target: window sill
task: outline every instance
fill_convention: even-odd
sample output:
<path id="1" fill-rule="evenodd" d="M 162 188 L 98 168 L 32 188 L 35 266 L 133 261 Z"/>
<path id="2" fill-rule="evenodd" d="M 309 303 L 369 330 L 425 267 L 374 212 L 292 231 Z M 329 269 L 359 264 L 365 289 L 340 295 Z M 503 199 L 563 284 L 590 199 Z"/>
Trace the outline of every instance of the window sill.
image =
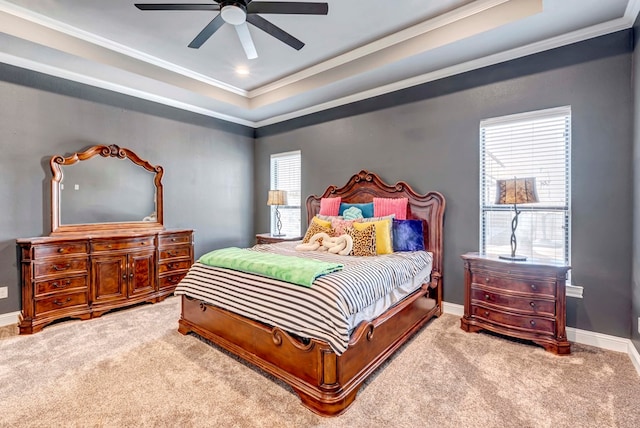
<path id="1" fill-rule="evenodd" d="M 583 286 L 582 286 L 567 284 L 566 287 L 566 296 L 576 298 L 583 298 Z"/>

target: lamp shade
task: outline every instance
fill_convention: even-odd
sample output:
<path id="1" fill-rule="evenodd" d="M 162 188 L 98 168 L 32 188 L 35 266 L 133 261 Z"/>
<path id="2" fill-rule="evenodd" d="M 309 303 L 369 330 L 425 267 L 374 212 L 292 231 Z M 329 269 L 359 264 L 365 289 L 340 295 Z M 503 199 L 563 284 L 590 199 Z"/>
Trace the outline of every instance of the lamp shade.
<path id="1" fill-rule="evenodd" d="M 286 191 L 280 190 L 269 190 L 268 194 L 268 198 L 267 205 L 272 206 L 286 205 L 287 203 L 287 198 Z"/>
<path id="2" fill-rule="evenodd" d="M 497 180 L 496 204 L 522 204 L 539 202 L 536 187 L 536 182 L 535 177 L 529 177 L 525 178 L 517 178 L 501 180 Z"/>

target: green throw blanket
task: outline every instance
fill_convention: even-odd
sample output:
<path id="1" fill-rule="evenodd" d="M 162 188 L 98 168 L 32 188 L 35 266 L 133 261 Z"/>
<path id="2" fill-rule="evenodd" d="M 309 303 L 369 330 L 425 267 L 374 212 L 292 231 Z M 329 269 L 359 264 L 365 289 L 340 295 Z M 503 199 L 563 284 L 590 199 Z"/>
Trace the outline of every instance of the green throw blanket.
<path id="1" fill-rule="evenodd" d="M 343 264 L 325 262 L 316 260 L 254 251 L 234 247 L 230 247 L 210 252 L 200 257 L 199 262 L 206 265 L 231 269 L 264 276 L 303 286 L 310 287 L 315 279 L 323 275 L 343 269 Z"/>

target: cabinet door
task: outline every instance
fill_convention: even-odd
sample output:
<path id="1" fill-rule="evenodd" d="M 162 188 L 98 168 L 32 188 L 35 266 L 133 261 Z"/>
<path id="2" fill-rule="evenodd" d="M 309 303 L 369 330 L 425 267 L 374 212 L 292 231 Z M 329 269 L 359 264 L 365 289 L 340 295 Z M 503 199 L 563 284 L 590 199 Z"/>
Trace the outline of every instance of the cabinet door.
<path id="1" fill-rule="evenodd" d="M 132 297 L 148 293 L 155 291 L 155 251 L 140 251 L 128 255 L 129 267 L 128 271 L 129 289 L 129 296 Z"/>
<path id="2" fill-rule="evenodd" d="M 94 256 L 91 263 L 93 283 L 93 292 L 92 301 L 96 303 L 106 302 L 125 299 L 127 298 L 127 257 L 123 255 L 119 256 L 104 255 L 102 256 Z"/>

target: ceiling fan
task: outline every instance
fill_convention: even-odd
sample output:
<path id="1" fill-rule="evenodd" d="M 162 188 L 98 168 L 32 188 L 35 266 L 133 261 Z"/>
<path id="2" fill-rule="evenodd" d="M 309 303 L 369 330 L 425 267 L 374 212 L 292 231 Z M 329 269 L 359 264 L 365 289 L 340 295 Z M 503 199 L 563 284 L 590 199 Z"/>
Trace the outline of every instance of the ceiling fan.
<path id="1" fill-rule="evenodd" d="M 164 3 L 134 4 L 139 9 L 145 11 L 221 11 L 217 16 L 194 38 L 188 46 L 196 49 L 200 47 L 225 23 L 233 25 L 238 35 L 246 54 L 249 59 L 257 58 L 257 52 L 247 25 L 248 22 L 295 49 L 299 50 L 303 47 L 304 43 L 257 14 L 290 14 L 313 15 L 328 15 L 328 3 L 269 1 L 234 0 L 213 0 L 218 4 L 196 4 Z"/>

